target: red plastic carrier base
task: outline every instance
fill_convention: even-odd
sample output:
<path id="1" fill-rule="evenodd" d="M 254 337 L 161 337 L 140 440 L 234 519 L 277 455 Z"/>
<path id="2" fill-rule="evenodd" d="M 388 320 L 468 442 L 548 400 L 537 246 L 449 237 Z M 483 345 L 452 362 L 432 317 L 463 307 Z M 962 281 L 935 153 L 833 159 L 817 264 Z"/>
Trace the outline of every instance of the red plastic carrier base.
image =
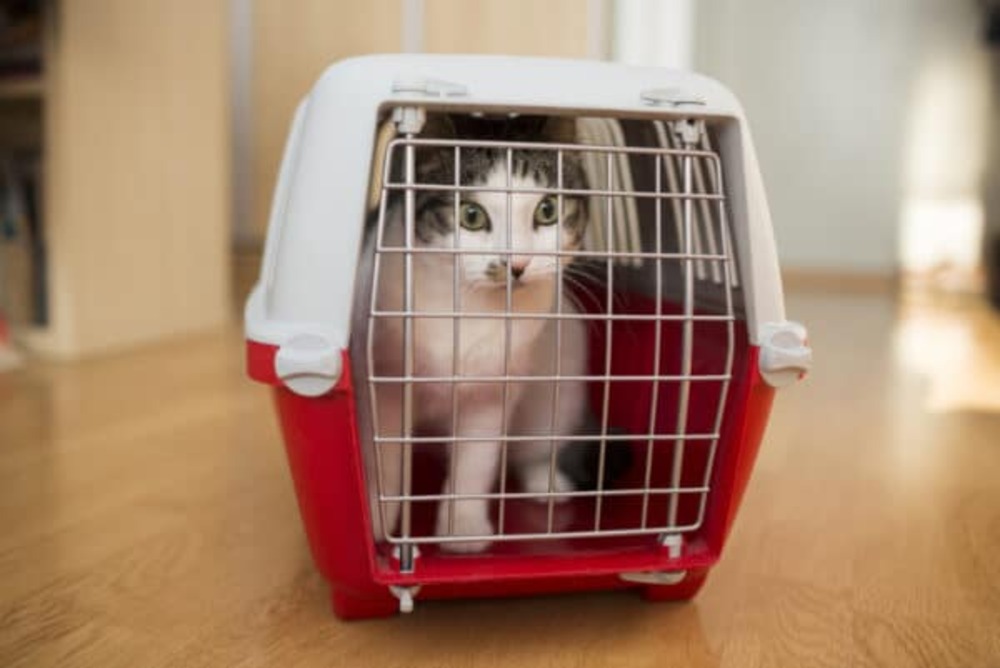
<path id="1" fill-rule="evenodd" d="M 387 546 L 376 547 L 372 537 L 364 469 L 356 419 L 356 394 L 348 352 L 343 353 L 343 374 L 333 391 L 316 399 L 298 396 L 281 385 L 274 372 L 275 346 L 249 341 L 247 351 L 250 376 L 274 386 L 274 397 L 303 521 L 316 565 L 330 584 L 334 612 L 345 619 L 393 615 L 401 609 L 392 587 L 420 587 L 416 600 L 464 597 L 498 597 L 608 589 L 638 588 L 650 601 L 688 599 L 698 592 L 721 552 L 747 484 L 770 411 L 773 392 L 758 373 L 758 349 L 748 344 L 744 323 L 736 321 L 732 373 L 702 521 L 684 536 L 682 552 L 676 557 L 653 536 L 604 537 L 595 539 L 502 542 L 482 555 L 451 555 L 423 545 L 413 573 L 401 573 Z M 647 374 L 653 365 L 655 323 L 651 321 L 615 321 L 613 330 L 612 375 Z M 652 384 L 632 382 L 627 390 L 612 388 L 610 403 L 611 423 L 635 434 L 647 434 Z M 728 338 L 725 322 L 696 322 L 693 374 L 722 373 Z M 712 431 L 721 382 L 691 383 L 687 430 Z M 687 443 L 682 485 L 698 485 L 710 458 L 709 441 Z M 661 323 L 662 373 L 676 373 L 681 328 L 677 322 Z M 505 532 L 531 531 L 534 514 L 546 512 L 532 503 L 507 502 Z M 657 433 L 668 433 L 677 411 L 677 383 L 662 382 L 659 392 Z M 636 502 L 607 502 L 602 527 L 635 526 Z M 437 491 L 441 471 L 427 459 L 415 463 L 415 493 Z M 569 526 L 592 517 L 590 499 L 577 499 L 557 507 Z M 604 325 L 592 329 L 593 373 L 603 373 Z M 695 521 L 700 510 L 696 494 L 679 504 L 680 521 Z M 414 505 L 416 533 L 434 517 L 432 503 Z M 619 484 L 641 486 L 643 455 Z M 634 297 L 622 310 L 626 312 L 652 312 L 652 303 Z M 664 443 L 654 456 L 654 463 L 672 456 L 673 443 Z M 670 468 L 656 465 L 653 483 L 663 484 Z M 601 401 L 601 387 L 594 387 L 593 401 Z M 644 454 L 645 441 L 636 441 L 634 447 Z M 677 308 L 664 303 L 664 314 Z"/>

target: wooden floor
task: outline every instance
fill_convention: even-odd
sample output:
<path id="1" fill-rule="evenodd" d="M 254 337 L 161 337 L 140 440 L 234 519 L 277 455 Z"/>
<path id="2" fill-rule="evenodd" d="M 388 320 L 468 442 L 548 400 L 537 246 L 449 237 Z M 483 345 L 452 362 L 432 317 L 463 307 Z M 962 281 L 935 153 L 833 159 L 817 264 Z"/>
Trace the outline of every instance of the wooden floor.
<path id="1" fill-rule="evenodd" d="M 506 601 L 419 604 L 413 616 L 378 622 L 340 624 L 328 611 L 325 586 L 311 566 L 275 424 L 264 389 L 243 379 L 238 332 L 218 333 L 149 350 L 71 366 L 35 367 L 0 377 L 0 666 L 501 666 L 1000 666 L 1000 321 L 970 303 L 896 302 L 885 296 L 802 294 L 790 297 L 789 312 L 811 325 L 817 365 L 809 381 L 780 395 L 758 467 L 727 552 L 700 597 L 690 604 L 647 604 L 626 593 Z"/>

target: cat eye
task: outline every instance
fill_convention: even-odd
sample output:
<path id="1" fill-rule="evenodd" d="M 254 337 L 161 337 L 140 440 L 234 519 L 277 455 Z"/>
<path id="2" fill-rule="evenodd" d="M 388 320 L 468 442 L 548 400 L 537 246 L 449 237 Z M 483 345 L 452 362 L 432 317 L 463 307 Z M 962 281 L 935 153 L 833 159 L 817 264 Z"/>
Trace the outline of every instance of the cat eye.
<path id="1" fill-rule="evenodd" d="M 484 209 L 478 204 L 470 202 L 463 202 L 461 205 L 459 215 L 461 226 L 470 231 L 490 230 L 490 220 L 488 215 Z"/>
<path id="2" fill-rule="evenodd" d="M 534 224 L 537 226 L 546 226 L 554 224 L 558 221 L 558 207 L 556 199 L 551 196 L 547 196 L 540 201 L 535 210 L 534 217 Z"/>

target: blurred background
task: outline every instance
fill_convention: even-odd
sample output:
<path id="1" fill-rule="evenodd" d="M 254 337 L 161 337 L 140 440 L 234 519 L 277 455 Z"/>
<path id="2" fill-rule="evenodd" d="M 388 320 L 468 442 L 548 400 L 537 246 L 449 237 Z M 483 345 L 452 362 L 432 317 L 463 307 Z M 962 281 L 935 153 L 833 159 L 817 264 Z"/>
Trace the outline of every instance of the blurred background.
<path id="1" fill-rule="evenodd" d="M 695 69 L 716 77 L 732 88 L 745 105 L 755 133 L 773 213 L 779 250 L 789 284 L 885 292 L 914 289 L 1000 300 L 1000 200 L 989 196 L 997 171 L 997 77 L 991 40 L 1000 40 L 996 4 L 982 0 L 753 0 L 474 0 L 177 0 L 4 0 L 0 15 L 0 345 L 52 358 L 78 358 L 231 323 L 257 267 L 277 166 L 293 109 L 325 66 L 344 57 L 373 52 L 507 53 L 599 59 Z"/>

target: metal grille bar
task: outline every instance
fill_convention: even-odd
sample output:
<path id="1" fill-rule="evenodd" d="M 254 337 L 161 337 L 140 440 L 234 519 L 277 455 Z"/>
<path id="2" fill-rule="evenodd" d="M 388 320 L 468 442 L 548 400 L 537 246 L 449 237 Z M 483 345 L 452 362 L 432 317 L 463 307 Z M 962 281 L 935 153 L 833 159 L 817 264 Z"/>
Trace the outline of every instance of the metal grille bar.
<path id="1" fill-rule="evenodd" d="M 405 376 L 414 376 L 414 343 L 413 320 L 411 315 L 404 319 L 403 366 Z M 403 385 L 402 420 L 402 436 L 408 438 L 413 434 L 413 385 L 409 383 Z M 404 309 L 412 314 L 414 307 L 413 254 L 404 255 Z M 412 488 L 412 444 L 405 441 L 402 445 L 402 488 L 407 495 Z M 415 147 L 409 144 L 405 149 L 405 172 L 407 185 L 412 184 L 416 181 L 415 160 Z M 401 532 L 404 540 L 412 534 L 411 504 L 405 501 L 402 505 Z M 415 219 L 415 191 L 410 187 L 404 192 L 405 220 L 410 221 Z M 401 570 L 410 572 L 413 568 L 413 549 L 411 545 L 404 542 L 400 554 Z M 415 230 L 413 225 L 406 225 L 405 230 L 406 249 L 415 248 Z M 412 139 L 413 135 L 408 133 L 408 138 Z"/>
<path id="2" fill-rule="evenodd" d="M 490 443 L 495 441 L 496 437 L 474 436 L 431 436 L 389 437 L 375 436 L 373 439 L 376 444 L 387 443 L 396 444 L 404 442 L 419 443 L 468 443 L 479 442 Z M 599 442 L 607 437 L 600 435 L 570 435 L 550 434 L 545 436 L 545 440 L 557 442 Z M 686 434 L 655 434 L 656 439 L 671 440 L 713 440 L 718 438 L 719 434 L 714 432 L 703 434 L 692 433 Z M 616 436 L 615 440 L 626 441 L 649 441 L 649 435 L 622 434 Z M 510 443 L 520 442 L 531 442 L 539 440 L 537 436 L 509 435 L 504 438 Z"/>
<path id="3" fill-rule="evenodd" d="M 416 255 L 420 254 L 439 255 L 494 255 L 495 251 L 484 249 L 415 248 L 409 249 L 403 246 L 387 246 L 383 245 L 375 249 L 378 253 L 389 254 Z M 719 260 L 729 260 L 724 255 L 717 254 L 677 253 L 659 253 L 636 251 L 617 251 L 614 257 L 631 257 L 643 259 L 676 260 L 691 260 L 696 259 Z M 526 249 L 513 249 L 517 254 L 532 257 L 542 257 L 592 259 L 604 260 L 607 256 L 607 251 L 541 251 Z"/>
<path id="4" fill-rule="evenodd" d="M 701 157 L 717 162 L 720 158 L 715 151 L 691 148 L 675 149 L 671 148 L 581 144 L 558 142 L 536 142 L 514 141 L 446 139 L 418 138 L 409 135 L 392 140 L 387 146 L 390 154 L 399 147 L 416 146 L 451 148 L 480 148 L 506 150 L 521 150 L 537 152 L 552 151 L 591 153 L 603 153 L 658 156 L 669 155 Z M 388 176 L 390 166 L 387 160 L 384 170 Z M 389 182 L 387 177 L 385 183 Z"/>
<path id="5" fill-rule="evenodd" d="M 560 405 L 561 383 L 552 383 L 552 402 L 553 410 L 550 417 L 549 432 L 549 472 L 547 489 L 549 496 L 546 507 L 546 533 L 552 533 L 554 524 L 556 496 L 552 495 L 555 489 L 557 465 L 557 454 L 556 425 L 557 410 Z M 560 288 L 556 293 L 555 308 L 555 331 L 553 355 L 555 362 L 555 376 L 562 376 L 562 340 L 563 292 Z M 556 182 L 557 188 L 563 188 L 564 180 L 564 154 L 560 150 L 557 154 L 557 171 Z M 558 287 L 563 285 L 563 275 L 562 258 L 556 258 L 556 280 Z M 558 217 L 560 221 L 564 219 L 564 195 L 560 193 L 557 197 L 557 205 Z M 556 247 L 552 250 L 559 250 L 563 243 L 563 227 L 559 224 L 556 239 Z"/>
<path id="6" fill-rule="evenodd" d="M 703 493 L 710 490 L 707 486 L 684 488 L 640 488 L 573 491 L 555 492 L 507 492 L 468 494 L 462 495 L 461 499 L 476 500 L 534 500 L 548 498 L 592 498 L 654 495 L 693 494 Z M 448 501 L 453 500 L 453 496 L 449 494 L 420 494 L 418 495 L 379 495 L 380 501 L 389 502 L 414 501 L 422 502 L 437 501 Z"/>
<path id="7" fill-rule="evenodd" d="M 461 375 L 461 358 L 459 353 L 461 345 L 460 318 L 463 317 L 461 305 L 460 275 L 457 255 L 452 257 L 453 291 L 453 312 L 451 316 L 453 325 L 452 338 L 453 351 L 452 367 L 455 374 Z M 451 496 L 448 500 L 448 535 L 454 534 L 456 484 L 457 440 L 449 444 L 449 470 L 447 478 Z M 458 433 L 459 401 L 458 384 L 453 384 L 451 388 L 452 411 L 451 418 L 451 434 Z M 454 147 L 454 186 L 461 187 L 461 148 Z M 457 221 L 460 215 L 460 198 L 456 196 L 453 199 L 453 218 Z M 453 249 L 458 250 L 458 235 L 452 235 Z"/>
<path id="8" fill-rule="evenodd" d="M 736 320 L 735 316 L 706 314 L 701 315 L 636 314 L 626 313 L 592 314 L 527 312 L 521 313 L 502 314 L 485 312 L 441 311 L 422 311 L 415 312 L 383 310 L 375 310 L 370 315 L 376 318 L 399 318 L 408 317 L 438 319 L 490 320 L 538 320 L 606 321 L 623 321 L 682 322 L 686 321 L 701 322 L 724 322 Z"/>
<path id="9" fill-rule="evenodd" d="M 586 530 L 571 530 L 547 532 L 524 532 L 501 534 L 455 535 L 443 536 L 423 536 L 407 538 L 405 542 L 400 538 L 389 535 L 385 539 L 389 544 L 414 545 L 473 542 L 491 542 L 496 543 L 522 541 L 582 539 L 587 538 L 608 538 L 634 536 L 661 535 L 668 531 L 672 533 L 687 533 L 699 529 L 701 524 L 691 522 L 681 525 L 667 525 L 643 528 Z M 704 494 L 708 492 L 698 492 Z"/>
<path id="10" fill-rule="evenodd" d="M 612 380 L 616 382 L 654 381 L 683 382 L 714 381 L 728 380 L 731 376 L 724 374 L 710 374 L 694 375 L 689 373 L 681 375 L 632 374 L 600 375 L 521 375 L 417 376 L 413 375 L 387 376 L 370 376 L 369 381 L 377 384 L 394 383 L 398 384 L 411 383 L 497 383 L 513 382 L 520 383 L 568 381 L 602 382 L 606 380 Z"/>
<path id="11" fill-rule="evenodd" d="M 641 191 L 614 190 L 610 188 L 604 189 L 546 188 L 538 187 L 513 187 L 509 189 L 504 187 L 483 185 L 474 185 L 458 186 L 430 183 L 415 183 L 411 185 L 405 183 L 391 182 L 384 185 L 387 190 L 403 191 L 414 190 L 433 192 L 472 192 L 481 193 L 486 192 L 516 194 L 558 194 L 576 196 L 633 197 L 663 199 L 720 201 L 724 199 L 723 195 L 712 193 L 660 193 Z"/>
<path id="12" fill-rule="evenodd" d="M 721 428 L 733 370 L 735 345 L 735 318 L 727 320 L 726 327 L 727 344 L 724 371 L 730 378 L 722 382 L 715 418 L 714 427 L 716 435 L 711 441 L 708 458 L 702 483 L 708 485 L 719 445 L 718 433 Z M 725 290 L 726 312 L 727 316 L 733 316 L 734 310 L 732 291 L 728 287 L 736 283 L 731 261 L 723 262 L 723 272 L 727 289 Z M 730 254 L 732 247 L 729 228 L 726 222 L 726 210 L 720 203 L 718 211 L 719 236 L 721 240 L 723 254 Z M 704 519 L 707 497 L 703 496 L 699 501 L 698 517 L 697 522 L 700 526 Z M 721 189 L 723 181 L 722 171 L 719 167 L 714 174 L 714 184 Z"/>
<path id="13" fill-rule="evenodd" d="M 607 452 L 607 439 L 609 432 L 609 416 L 611 392 L 611 377 L 613 348 L 613 321 L 606 319 L 605 324 L 604 376 L 603 380 L 601 418 L 597 478 L 597 492 L 603 492 Z M 607 251 L 605 263 L 606 271 L 605 313 L 614 314 L 614 280 L 613 265 L 614 255 L 612 197 L 605 197 L 604 222 L 607 246 Z M 606 158 L 607 191 L 612 192 L 614 188 L 613 153 L 607 153 Z M 598 494 L 595 504 L 593 530 L 600 530 L 603 507 L 603 494 Z"/>
<path id="14" fill-rule="evenodd" d="M 658 412 L 660 382 L 653 380 L 649 410 L 648 431 L 649 436 L 646 444 L 644 470 L 644 487 L 650 489 L 651 481 L 657 416 Z M 655 277 L 656 321 L 654 345 L 653 374 L 659 376 L 661 367 L 662 313 L 663 270 L 661 261 L 657 259 L 655 267 Z M 661 253 L 663 246 L 662 221 L 662 200 L 658 199 L 655 202 L 655 249 Z M 648 524 L 649 503 L 650 499 L 648 494 L 643 497 L 641 515 L 641 528 L 646 528 Z M 657 192 L 662 191 L 662 161 L 657 159 L 655 163 L 655 187 Z"/>

